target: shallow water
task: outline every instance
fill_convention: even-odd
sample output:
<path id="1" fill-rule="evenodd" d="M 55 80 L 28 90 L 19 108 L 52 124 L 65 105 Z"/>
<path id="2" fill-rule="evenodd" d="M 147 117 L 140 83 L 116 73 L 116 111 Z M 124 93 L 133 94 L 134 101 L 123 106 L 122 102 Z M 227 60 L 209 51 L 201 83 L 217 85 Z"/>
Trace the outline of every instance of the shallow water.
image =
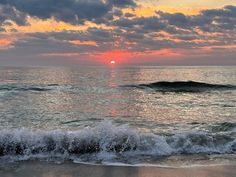
<path id="1" fill-rule="evenodd" d="M 180 167 L 162 167 L 154 166 L 149 167 L 145 166 L 145 167 L 136 166 L 132 167 L 128 166 L 111 165 L 107 166 L 101 165 L 75 164 L 66 162 L 67 163 L 59 164 L 47 162 L 30 161 L 28 162 L 19 162 L 6 165 L 0 165 L 0 176 L 3 177 L 33 177 L 81 177 L 87 176 L 100 177 L 118 177 L 122 176 L 133 177 L 179 177 L 200 177 L 235 177 L 236 170 L 235 165 L 218 165 L 203 167 L 204 166 Z"/>
<path id="2" fill-rule="evenodd" d="M 153 163 L 153 159 L 157 159 L 164 156 L 206 154 L 235 154 L 236 148 L 236 67 L 148 67 L 116 68 L 95 67 L 67 68 L 18 68 L 0 67 L 0 122 L 1 142 L 0 153 L 2 162 L 10 156 L 14 159 L 23 159 L 43 157 L 62 157 L 66 159 L 101 162 L 103 161 L 129 163 L 135 163 L 144 162 Z"/>

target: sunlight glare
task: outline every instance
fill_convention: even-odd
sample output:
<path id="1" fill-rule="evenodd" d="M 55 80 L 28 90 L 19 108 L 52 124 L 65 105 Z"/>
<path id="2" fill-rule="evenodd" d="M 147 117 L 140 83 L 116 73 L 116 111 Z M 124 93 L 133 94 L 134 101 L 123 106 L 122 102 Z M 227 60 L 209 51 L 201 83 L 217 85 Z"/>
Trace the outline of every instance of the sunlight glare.
<path id="1" fill-rule="evenodd" d="M 111 63 L 109 64 L 113 64 L 117 63 L 113 60 L 109 62 Z"/>

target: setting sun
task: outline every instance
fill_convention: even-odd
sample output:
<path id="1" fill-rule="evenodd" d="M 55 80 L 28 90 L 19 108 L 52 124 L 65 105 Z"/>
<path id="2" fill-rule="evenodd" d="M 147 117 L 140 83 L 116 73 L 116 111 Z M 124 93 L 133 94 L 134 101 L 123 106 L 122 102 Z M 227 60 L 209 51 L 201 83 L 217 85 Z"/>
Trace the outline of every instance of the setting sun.
<path id="1" fill-rule="evenodd" d="M 109 64 L 113 64 L 117 63 L 113 60 L 109 62 L 111 63 Z"/>

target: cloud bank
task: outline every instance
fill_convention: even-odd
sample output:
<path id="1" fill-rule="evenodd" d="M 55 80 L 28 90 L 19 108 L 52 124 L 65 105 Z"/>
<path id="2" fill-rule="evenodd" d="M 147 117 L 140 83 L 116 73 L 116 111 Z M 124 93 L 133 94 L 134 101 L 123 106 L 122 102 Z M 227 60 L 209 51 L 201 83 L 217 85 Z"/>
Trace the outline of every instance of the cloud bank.
<path id="1" fill-rule="evenodd" d="M 157 9 L 154 15 L 150 16 L 141 16 L 136 15 L 134 9 L 141 6 L 133 0 L 62 0 L 58 1 L 54 0 L 0 0 L 0 41 L 4 41 L 4 47 L 0 45 L 1 54 L 0 61 L 8 57 L 14 58 L 15 55 L 23 57 L 28 56 L 29 58 L 48 57 L 72 56 L 87 58 L 94 58 L 94 56 L 104 56 L 107 52 L 118 51 L 127 53 L 127 61 L 132 62 L 138 61 L 143 62 L 153 61 L 160 59 L 168 59 L 168 62 L 173 57 L 181 57 L 185 59 L 189 58 L 190 63 L 199 59 L 206 58 L 205 64 L 213 63 L 224 63 L 222 57 L 224 56 L 225 64 L 236 64 L 236 62 L 233 58 L 236 53 L 236 6 L 230 5 L 215 9 L 206 9 L 201 11 L 195 15 L 189 15 L 181 13 L 168 13 Z M 61 22 L 79 27 L 86 27 L 82 30 L 69 29 L 65 28 L 60 30 L 40 32 L 36 31 L 20 32 L 21 26 L 31 28 L 34 24 L 31 23 L 30 19 L 45 21 L 52 19 L 57 23 Z M 91 23 L 94 25 L 87 25 Z"/>

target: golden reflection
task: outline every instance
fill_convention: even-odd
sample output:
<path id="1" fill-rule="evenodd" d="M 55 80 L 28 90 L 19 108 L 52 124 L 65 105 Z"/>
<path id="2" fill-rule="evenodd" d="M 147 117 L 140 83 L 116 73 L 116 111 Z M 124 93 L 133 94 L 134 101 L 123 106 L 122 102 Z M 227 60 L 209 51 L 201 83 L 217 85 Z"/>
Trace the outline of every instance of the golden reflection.
<path id="1" fill-rule="evenodd" d="M 118 85 L 119 84 L 115 81 L 117 76 L 117 71 L 116 73 L 115 68 L 111 67 L 113 68 L 110 68 L 110 74 L 109 81 L 109 85 L 110 87 L 114 87 Z M 113 64 L 112 66 L 114 66 Z"/>

